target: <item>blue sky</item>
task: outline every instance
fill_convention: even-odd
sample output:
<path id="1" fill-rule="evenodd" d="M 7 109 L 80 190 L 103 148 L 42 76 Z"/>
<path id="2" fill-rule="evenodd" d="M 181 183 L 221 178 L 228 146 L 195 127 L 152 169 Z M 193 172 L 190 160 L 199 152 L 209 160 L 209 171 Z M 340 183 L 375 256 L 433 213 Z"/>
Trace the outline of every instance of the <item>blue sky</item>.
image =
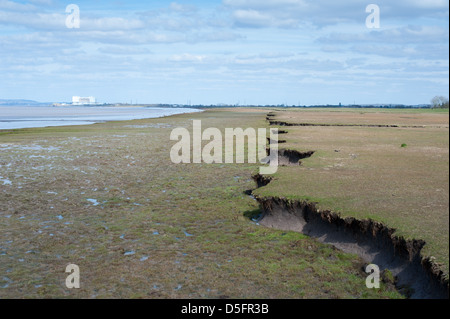
<path id="1" fill-rule="evenodd" d="M 73 95 L 95 96 L 99 102 L 225 104 L 287 104 L 292 105 L 374 103 L 428 104 L 435 95 L 449 96 L 449 4 L 447 0 L 351 0 L 345 1 L 319 0 L 300 0 L 120 1 L 91 0 L 87 1 L 32 0 L 26 1 L 0 0 L 0 99 L 31 99 L 41 101 L 70 101 Z M 369 29 L 366 25 L 366 7 L 371 3 L 380 7 L 380 29 Z M 73 3 L 80 8 L 80 29 L 66 28 L 66 6 Z"/>

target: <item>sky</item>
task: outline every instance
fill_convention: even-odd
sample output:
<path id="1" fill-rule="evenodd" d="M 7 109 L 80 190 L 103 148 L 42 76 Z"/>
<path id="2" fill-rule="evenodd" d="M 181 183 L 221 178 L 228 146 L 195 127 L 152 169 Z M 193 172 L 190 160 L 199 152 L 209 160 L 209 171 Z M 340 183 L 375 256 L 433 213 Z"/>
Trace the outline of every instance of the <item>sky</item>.
<path id="1" fill-rule="evenodd" d="M 73 96 L 93 96 L 101 103 L 136 103 L 264 105 L 371 104 L 428 104 L 435 95 L 449 96 L 449 4 L 448 0 L 245 0 L 110 1 L 98 0 L 36 0 L 22 1 L 0 0 L 0 99 L 28 99 L 44 102 L 70 102 Z M 73 3 L 79 8 L 79 28 L 70 28 L 75 12 L 66 8 Z M 374 27 L 376 11 L 365 11 L 370 3 L 379 7 L 379 27 Z"/>

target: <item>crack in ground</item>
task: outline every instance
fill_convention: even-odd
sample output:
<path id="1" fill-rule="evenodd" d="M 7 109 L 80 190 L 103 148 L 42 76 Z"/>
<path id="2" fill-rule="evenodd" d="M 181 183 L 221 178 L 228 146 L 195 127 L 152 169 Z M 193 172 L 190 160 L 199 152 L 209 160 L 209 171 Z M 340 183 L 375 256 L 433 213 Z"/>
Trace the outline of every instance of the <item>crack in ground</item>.
<path id="1" fill-rule="evenodd" d="M 299 166 L 303 165 L 301 160 L 309 158 L 316 153 L 314 152 L 316 151 L 300 152 L 295 150 L 287 149 L 279 149 L 278 152 L 278 165 L 281 166 Z M 267 156 L 270 156 L 270 148 L 268 148 L 267 151 Z M 269 138 L 269 146 L 271 142 L 272 142 Z M 267 162 L 270 163 L 270 160 Z"/>
<path id="2" fill-rule="evenodd" d="M 289 127 L 296 127 L 294 126 L 301 127 L 359 127 L 382 128 L 445 128 L 441 126 L 429 126 L 421 125 L 413 126 L 401 125 L 391 124 L 393 125 L 385 124 L 328 124 L 306 123 L 291 123 L 280 121 L 273 121 L 267 117 L 270 125 L 273 125 Z"/>
<path id="3" fill-rule="evenodd" d="M 409 298 L 416 299 L 449 299 L 449 281 L 447 276 L 434 261 L 434 257 L 422 257 L 421 252 L 426 243 L 424 240 L 408 239 L 394 235 L 396 229 L 388 227 L 382 223 L 371 220 L 361 220 L 351 217 L 343 218 L 337 213 L 327 210 L 321 211 L 316 207 L 316 203 L 312 203 L 304 201 L 293 201 L 281 198 L 260 198 L 251 191 L 245 192 L 259 202 L 261 213 L 257 220 L 261 225 L 282 230 L 299 232 L 314 238 L 323 243 L 328 243 L 345 252 L 356 254 L 369 263 L 378 265 L 381 270 L 387 269 L 396 277 L 396 287 L 400 293 Z M 266 186 L 272 182 L 273 178 L 257 174 L 252 177 L 258 188 Z M 300 152 L 288 150 L 281 150 L 282 156 L 286 156 L 290 162 L 295 162 Z M 315 153 L 309 152 L 309 158 Z"/>
<path id="4" fill-rule="evenodd" d="M 434 261 L 434 257 L 421 257 L 421 251 L 427 242 L 414 239 L 407 240 L 403 237 L 395 236 L 395 229 L 388 227 L 382 223 L 371 220 L 361 220 L 351 217 L 343 218 L 337 213 L 326 210 L 322 211 L 317 208 L 315 203 L 304 201 L 294 201 L 276 197 L 262 198 L 254 195 L 252 189 L 245 193 L 251 196 L 259 203 L 261 212 L 256 221 L 263 226 L 286 231 L 295 231 L 316 239 L 320 242 L 330 244 L 344 252 L 356 254 L 362 258 L 365 262 L 378 265 L 381 270 L 389 270 L 395 278 L 395 285 L 398 291 L 409 299 L 449 299 L 449 281 L 445 274 Z M 257 185 L 257 189 L 266 186 L 272 182 L 273 178 L 259 174 L 252 176 Z"/>
<path id="5" fill-rule="evenodd" d="M 280 198 L 261 198 L 254 196 L 260 205 L 262 213 L 258 221 L 261 225 L 282 230 L 302 233 L 318 240 L 323 243 L 328 243 L 345 252 L 357 254 L 365 261 L 379 266 L 380 270 L 387 269 L 397 278 L 396 286 L 399 292 L 409 298 L 418 299 L 447 299 L 449 284 L 444 274 L 434 262 L 432 257 L 421 258 L 421 251 L 426 243 L 422 240 L 407 240 L 402 237 L 394 236 L 395 229 L 386 226 L 379 222 L 371 220 L 359 220 L 351 217 L 343 218 L 337 213 L 317 209 L 316 204 L 303 201 L 291 201 Z M 260 176 L 254 180 L 265 180 Z"/>

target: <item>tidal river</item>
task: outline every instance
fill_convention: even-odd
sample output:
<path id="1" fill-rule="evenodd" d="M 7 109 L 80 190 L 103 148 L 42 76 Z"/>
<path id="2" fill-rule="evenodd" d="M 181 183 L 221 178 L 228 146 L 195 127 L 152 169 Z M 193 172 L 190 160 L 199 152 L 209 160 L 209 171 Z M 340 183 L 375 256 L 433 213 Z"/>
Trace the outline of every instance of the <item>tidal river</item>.
<path id="1" fill-rule="evenodd" d="M 163 117 L 177 114 L 198 112 L 202 111 L 197 109 L 183 108 L 166 108 L 144 107 L 84 107 L 80 106 L 56 107 L 42 107 L 0 106 L 0 130 L 13 129 L 42 127 L 74 125 L 84 125 L 109 121 L 117 121 L 132 120 Z"/>

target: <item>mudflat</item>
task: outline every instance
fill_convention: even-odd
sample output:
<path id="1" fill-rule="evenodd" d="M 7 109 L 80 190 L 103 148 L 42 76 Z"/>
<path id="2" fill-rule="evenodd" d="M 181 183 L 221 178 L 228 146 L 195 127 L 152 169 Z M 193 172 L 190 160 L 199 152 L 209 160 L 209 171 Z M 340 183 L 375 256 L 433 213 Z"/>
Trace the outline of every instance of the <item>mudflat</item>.
<path id="1" fill-rule="evenodd" d="M 356 255 L 347 253 L 297 232 L 267 228 L 253 220 L 261 212 L 259 203 L 245 193 L 257 187 L 253 178 L 260 164 L 173 164 L 170 160 L 170 132 L 177 127 L 191 128 L 193 119 L 201 120 L 204 127 L 228 128 L 239 127 L 272 127 L 265 117 L 272 111 L 277 118 L 281 110 L 241 109 L 210 109 L 202 113 L 178 115 L 166 118 L 105 123 L 86 126 L 25 129 L 0 132 L 0 296 L 16 298 L 50 297 L 89 298 L 405 298 L 391 285 L 383 282 L 380 290 L 368 289 L 365 284 L 367 275 L 363 270 L 364 261 Z M 395 134 L 387 128 L 346 128 L 302 127 L 287 127 L 283 147 L 304 152 L 314 151 L 311 157 L 302 159 L 302 165 L 280 167 L 270 183 L 254 191 L 259 196 L 276 196 L 310 201 L 350 216 L 379 220 L 409 236 L 426 241 L 425 253 L 435 255 L 438 263 L 448 261 L 448 208 L 448 128 L 398 129 Z M 76 264 L 80 267 L 81 289 L 67 289 L 65 268 L 68 264 Z M 421 159 L 427 149 L 434 157 Z M 410 197 L 415 203 L 405 203 Z M 428 212 L 427 218 L 418 218 Z M 441 222 L 447 218 L 447 227 Z"/>

